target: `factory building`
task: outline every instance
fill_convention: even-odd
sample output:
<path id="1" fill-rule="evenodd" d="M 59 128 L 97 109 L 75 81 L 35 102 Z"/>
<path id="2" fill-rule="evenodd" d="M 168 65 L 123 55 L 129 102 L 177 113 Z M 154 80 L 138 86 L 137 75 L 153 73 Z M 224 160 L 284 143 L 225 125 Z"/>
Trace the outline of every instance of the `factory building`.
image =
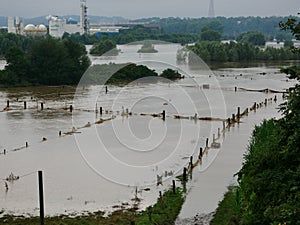
<path id="1" fill-rule="evenodd" d="M 48 31 L 47 32 L 47 27 L 45 25 L 41 24 L 36 26 L 32 24 L 29 24 L 25 26 L 24 31 L 25 32 L 23 32 L 25 36 L 46 36 Z"/>
<path id="2" fill-rule="evenodd" d="M 23 35 L 24 29 L 24 25 L 23 21 L 18 18 L 20 17 L 15 17 L 9 16 L 8 19 L 8 33 L 20 34 Z"/>
<path id="3" fill-rule="evenodd" d="M 49 25 L 49 34 L 53 37 L 60 38 L 62 37 L 64 33 L 75 34 L 73 33 L 88 34 L 89 32 L 89 23 L 87 17 L 87 11 L 86 0 L 80 0 L 80 22 L 78 23 L 70 23 L 64 18 L 59 18 L 56 16 L 50 16 L 48 17 Z"/>
<path id="4" fill-rule="evenodd" d="M 62 18 L 63 19 L 56 17 L 51 17 L 51 18 L 49 21 L 49 32 L 50 36 L 57 38 L 61 38 L 62 37 L 64 33 L 70 33 L 68 34 L 78 33 L 82 34 L 82 30 L 80 25 L 78 24 L 69 24 L 67 20 L 68 19 Z"/>

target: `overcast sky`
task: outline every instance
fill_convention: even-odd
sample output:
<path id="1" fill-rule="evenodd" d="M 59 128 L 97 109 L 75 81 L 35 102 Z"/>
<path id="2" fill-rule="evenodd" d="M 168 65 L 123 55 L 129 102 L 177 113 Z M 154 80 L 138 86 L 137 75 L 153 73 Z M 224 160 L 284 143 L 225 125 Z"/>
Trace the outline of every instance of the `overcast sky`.
<path id="1" fill-rule="evenodd" d="M 88 15 L 109 16 L 120 16 L 131 19 L 137 18 L 156 17 L 190 17 L 194 18 L 205 17 L 208 15 L 209 0 L 87 0 L 88 10 Z M 214 0 L 215 15 L 218 16 L 232 17 L 241 16 L 275 16 L 296 15 L 300 10 L 300 0 Z M 0 16 L 19 16 L 27 18 L 48 15 L 58 15 L 58 16 L 74 14 L 75 15 L 79 15 L 79 0 L 0 0 Z"/>

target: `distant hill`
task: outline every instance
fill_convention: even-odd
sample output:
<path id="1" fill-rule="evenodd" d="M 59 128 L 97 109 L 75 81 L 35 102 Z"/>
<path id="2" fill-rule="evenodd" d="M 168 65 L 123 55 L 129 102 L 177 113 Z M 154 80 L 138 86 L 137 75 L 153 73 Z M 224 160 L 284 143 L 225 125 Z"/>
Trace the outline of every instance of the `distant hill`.
<path id="1" fill-rule="evenodd" d="M 105 23 L 122 22 L 126 22 L 129 20 L 122 17 L 112 17 L 98 16 L 94 16 L 90 15 L 92 16 L 88 16 L 90 23 Z M 47 17 L 46 15 L 44 16 L 37 17 L 31 18 L 19 18 L 23 20 L 25 25 L 30 24 L 30 23 L 33 24 L 37 25 L 38 24 L 43 24 L 47 25 L 48 23 L 47 19 L 45 18 Z M 64 16 L 60 16 L 60 18 L 72 19 L 72 21 L 79 21 L 80 19 L 81 18 L 77 15 L 66 15 Z M 7 17 L 0 16 L 0 27 L 5 26 L 7 26 Z"/>
<path id="2" fill-rule="evenodd" d="M 7 17 L 0 16 L 0 27 L 7 26 Z"/>

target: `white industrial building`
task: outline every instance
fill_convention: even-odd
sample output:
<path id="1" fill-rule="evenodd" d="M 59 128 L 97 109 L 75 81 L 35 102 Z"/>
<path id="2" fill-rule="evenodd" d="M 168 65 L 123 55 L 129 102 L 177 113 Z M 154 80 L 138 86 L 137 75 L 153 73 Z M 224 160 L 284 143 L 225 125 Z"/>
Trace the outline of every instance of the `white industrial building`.
<path id="1" fill-rule="evenodd" d="M 87 11 L 86 0 L 80 0 L 80 22 L 76 24 L 69 24 L 65 18 L 59 18 L 56 16 L 50 16 L 48 17 L 49 25 L 49 33 L 52 37 L 61 38 L 65 32 L 66 33 L 72 34 L 77 33 L 84 34 L 88 34 L 89 30 L 89 25 L 87 17 Z"/>
<path id="2" fill-rule="evenodd" d="M 61 19 L 56 17 L 52 17 L 49 21 L 49 34 L 53 37 L 60 38 L 62 37 L 64 33 L 75 34 L 73 33 L 78 33 L 82 34 L 82 30 L 80 25 L 78 24 L 68 24 L 66 19 L 64 18 Z"/>
<path id="3" fill-rule="evenodd" d="M 20 17 L 15 17 L 9 16 L 8 19 L 8 33 L 20 34 L 23 35 L 24 29 L 24 25 L 23 21 L 18 18 Z"/>

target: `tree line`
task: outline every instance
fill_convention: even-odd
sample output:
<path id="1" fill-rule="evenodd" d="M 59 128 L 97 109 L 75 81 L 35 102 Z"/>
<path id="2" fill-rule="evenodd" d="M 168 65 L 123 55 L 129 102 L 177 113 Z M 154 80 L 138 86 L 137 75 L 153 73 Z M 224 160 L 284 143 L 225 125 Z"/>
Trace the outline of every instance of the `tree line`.
<path id="1" fill-rule="evenodd" d="M 181 18 L 177 17 L 161 18 L 153 17 L 155 18 L 139 19 L 134 21 L 139 22 L 155 22 L 159 24 L 164 33 L 169 34 L 179 34 L 177 33 L 186 34 L 198 34 L 200 30 L 205 27 L 213 28 L 216 22 L 222 27 L 223 39 L 236 39 L 239 34 L 248 32 L 249 31 L 257 31 L 266 34 L 270 40 L 275 39 L 282 41 L 286 39 L 291 39 L 292 35 L 288 32 L 279 29 L 278 24 L 281 21 L 286 21 L 289 17 L 279 17 L 273 16 L 271 17 L 232 17 L 228 18 L 224 17 L 208 18 L 205 17 L 201 18 Z"/>
<path id="2" fill-rule="evenodd" d="M 289 47 L 277 49 L 272 47 L 268 47 L 265 49 L 260 48 L 248 42 L 237 42 L 224 43 L 213 41 L 204 41 L 195 43 L 196 44 L 187 48 L 198 56 L 205 61 L 226 62 L 234 62 L 247 61 L 262 60 L 266 61 L 273 60 L 296 60 L 300 59 L 299 54 L 292 53 Z M 189 54 L 189 63 L 194 61 L 193 57 L 196 55 Z"/>
<path id="3" fill-rule="evenodd" d="M 20 45 L 15 44 L 7 50 L 5 57 L 7 64 L 4 70 L 0 72 L 0 82 L 1 86 L 19 86 L 44 85 L 77 84 L 85 70 L 89 67 L 90 62 L 84 45 L 78 43 L 70 39 L 63 40 L 59 40 L 51 38 L 44 38 L 42 39 L 37 39 L 30 43 L 30 45 L 25 47 L 25 49 L 21 42 Z M 23 37 L 17 36 L 19 38 Z"/>

